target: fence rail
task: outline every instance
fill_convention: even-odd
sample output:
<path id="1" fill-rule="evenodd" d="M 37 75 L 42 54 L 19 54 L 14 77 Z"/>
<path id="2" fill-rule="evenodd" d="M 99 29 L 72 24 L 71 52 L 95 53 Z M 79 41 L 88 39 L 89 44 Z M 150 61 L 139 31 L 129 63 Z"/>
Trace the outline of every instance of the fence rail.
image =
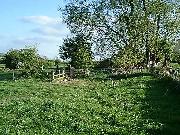
<path id="1" fill-rule="evenodd" d="M 115 75 L 123 75 L 121 74 L 127 75 L 137 73 L 151 73 L 161 78 L 165 77 L 169 77 L 173 79 L 173 80 L 180 81 L 180 69 L 168 68 L 154 68 L 138 67 L 132 67 L 128 68 L 103 68 L 95 69 L 90 72 L 89 70 L 85 69 L 79 69 L 71 68 L 68 70 L 63 69 L 59 70 L 56 70 L 56 73 L 55 70 L 56 69 L 49 71 L 43 71 L 47 73 L 47 77 L 51 80 L 54 80 L 60 78 L 60 79 L 67 78 L 73 78 L 79 75 L 83 75 L 88 76 L 95 75 L 95 73 L 100 71 L 104 72 L 108 72 L 108 74 Z M 18 76 L 21 71 L 22 70 L 8 70 L 5 73 L 4 71 L 0 74 L 0 78 L 2 81 L 3 77 L 5 79 L 11 80 L 15 80 L 18 79 Z M 4 74 L 7 73 L 7 75 Z"/>
<path id="2" fill-rule="evenodd" d="M 154 73 L 158 75 L 162 78 L 165 77 L 169 77 L 176 81 L 180 81 L 180 70 L 179 69 L 167 68 L 165 69 L 155 69 Z"/>
<path id="3" fill-rule="evenodd" d="M 170 77 L 174 80 L 176 80 L 180 81 L 180 72 L 179 70 L 171 69 L 173 68 L 165 69 L 152 68 L 140 67 L 131 67 L 129 68 L 101 68 L 93 70 L 94 72 L 98 71 L 107 72 L 113 75 L 123 75 L 121 74 L 127 75 L 137 73 L 151 73 L 156 75 L 157 76 L 164 77 L 166 76 Z M 79 69 L 71 68 L 71 69 L 67 71 L 63 70 L 62 71 L 58 70 L 58 74 L 55 74 L 55 72 L 53 72 L 53 78 L 52 78 L 53 80 L 59 78 L 64 78 L 66 75 L 70 77 L 71 78 L 72 78 L 78 75 L 88 75 L 88 76 L 92 74 L 90 73 L 93 73 L 88 70 L 83 69 Z"/>
<path id="4" fill-rule="evenodd" d="M 55 74 L 54 70 L 52 73 L 52 80 L 54 80 L 58 78 L 64 78 L 65 76 L 65 70 L 62 70 L 62 73 L 59 69 L 58 72 L 58 74 Z"/>

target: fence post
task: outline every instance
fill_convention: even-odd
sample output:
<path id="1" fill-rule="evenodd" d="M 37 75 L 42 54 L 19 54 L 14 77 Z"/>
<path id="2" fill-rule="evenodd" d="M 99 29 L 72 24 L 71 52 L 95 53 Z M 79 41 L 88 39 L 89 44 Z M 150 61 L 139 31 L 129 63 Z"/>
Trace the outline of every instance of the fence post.
<path id="1" fill-rule="evenodd" d="M 61 74 L 59 69 L 58 71 L 58 75 L 60 79 Z"/>
<path id="2" fill-rule="evenodd" d="M 70 78 L 72 79 L 74 76 L 75 69 L 76 68 L 72 67 L 70 69 Z"/>
<path id="3" fill-rule="evenodd" d="M 65 76 L 65 70 L 63 68 L 62 75 L 63 73 L 63 79 Z"/>
<path id="4" fill-rule="evenodd" d="M 13 69 L 13 80 L 15 80 L 15 73 Z"/>
<path id="5" fill-rule="evenodd" d="M 53 81 L 54 79 L 55 72 L 53 70 L 52 75 Z"/>

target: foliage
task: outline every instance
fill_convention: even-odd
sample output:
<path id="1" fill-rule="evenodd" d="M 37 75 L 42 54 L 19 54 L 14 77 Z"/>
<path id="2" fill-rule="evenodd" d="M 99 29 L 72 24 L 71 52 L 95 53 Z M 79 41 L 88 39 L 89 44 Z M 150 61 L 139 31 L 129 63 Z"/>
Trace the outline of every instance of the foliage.
<path id="1" fill-rule="evenodd" d="M 143 1 L 131 0 L 126 1 L 122 0 L 118 1 L 112 0 L 93 0 L 89 1 L 85 0 L 71 0 L 66 6 L 63 10 L 63 15 L 65 21 L 72 33 L 82 33 L 89 36 L 97 51 L 102 50 L 108 54 L 112 55 L 120 50 L 130 46 L 137 49 L 143 51 L 144 63 L 145 61 L 147 65 L 151 61 L 158 61 L 155 59 L 159 59 L 158 48 L 158 41 L 164 40 L 167 42 L 171 42 L 178 37 L 178 33 L 180 25 L 179 20 L 178 7 L 179 5 L 178 0 L 171 1 L 161 0 L 153 0 L 149 1 L 141 0 Z M 130 51 L 130 53 L 124 54 L 130 58 L 137 54 L 135 51 Z M 168 52 L 169 54 L 172 52 Z"/>
<path id="2" fill-rule="evenodd" d="M 180 64 L 176 63 L 170 63 L 170 65 L 173 69 L 178 70 L 180 70 Z"/>
<path id="3" fill-rule="evenodd" d="M 157 57 L 159 57 L 163 62 L 163 67 L 168 66 L 171 61 L 173 56 L 172 57 L 173 53 L 173 44 L 169 42 L 166 41 L 168 40 L 163 39 L 162 40 L 158 42 L 158 44 Z"/>
<path id="4" fill-rule="evenodd" d="M 180 64 L 180 53 L 178 52 L 174 52 L 172 55 L 172 61 L 173 63 L 177 63 Z"/>
<path id="5" fill-rule="evenodd" d="M 55 60 L 51 60 L 49 59 L 45 56 L 41 57 L 39 55 L 39 60 L 40 60 L 42 64 L 42 68 L 45 69 L 52 68 L 53 67 L 55 62 L 53 61 Z"/>
<path id="6" fill-rule="evenodd" d="M 60 60 L 56 58 L 54 61 L 54 64 L 57 65 L 61 64 L 61 61 Z"/>
<path id="7" fill-rule="evenodd" d="M 57 70 L 60 68 L 64 68 L 67 67 L 68 63 L 65 62 L 57 58 L 54 60 L 54 65 Z"/>
<path id="8" fill-rule="evenodd" d="M 93 62 L 95 63 L 94 66 L 96 68 L 109 68 L 113 66 L 112 60 L 109 58 L 106 59 L 98 61 Z"/>
<path id="9" fill-rule="evenodd" d="M 82 35 L 78 35 L 76 36 L 71 38 L 67 38 L 64 42 L 62 47 L 60 47 L 60 56 L 65 60 L 70 60 L 70 63 L 73 67 L 78 68 L 89 68 L 93 66 L 92 57 L 91 46 L 87 39 Z"/>
<path id="10" fill-rule="evenodd" d="M 132 47 L 127 47 L 123 49 L 118 52 L 118 54 L 115 54 L 112 58 L 114 68 L 115 67 L 125 67 L 123 68 L 134 66 L 140 65 L 143 66 L 144 61 L 144 57 L 145 57 L 142 51 L 141 53 L 140 50 L 137 49 Z"/>
<path id="11" fill-rule="evenodd" d="M 22 70 L 24 75 L 26 76 L 30 76 L 34 74 L 37 74 L 43 65 L 44 65 L 45 61 L 45 60 L 38 55 L 37 52 L 36 48 L 24 48 L 26 49 L 14 50 L 8 50 L 10 51 L 5 54 L 5 56 L 4 61 L 6 65 L 6 68 L 13 69 L 18 69 Z"/>
<path id="12" fill-rule="evenodd" d="M 6 64 L 6 68 L 13 69 L 17 69 L 18 67 L 18 63 L 20 62 L 19 59 L 20 59 L 19 56 L 20 58 L 19 54 L 19 50 L 10 50 L 9 53 L 8 51 L 6 55 L 5 53 L 4 63 Z"/>
<path id="13" fill-rule="evenodd" d="M 4 54 L 2 53 L 0 53 L 0 64 L 3 64 Z"/>

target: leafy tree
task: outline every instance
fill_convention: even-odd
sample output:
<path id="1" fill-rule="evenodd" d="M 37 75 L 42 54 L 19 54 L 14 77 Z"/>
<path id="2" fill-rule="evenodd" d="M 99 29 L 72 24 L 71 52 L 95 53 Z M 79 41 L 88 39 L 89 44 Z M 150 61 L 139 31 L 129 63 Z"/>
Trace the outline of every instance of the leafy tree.
<path id="1" fill-rule="evenodd" d="M 177 63 L 180 64 L 180 53 L 178 52 L 173 52 L 172 57 L 172 61 L 173 63 Z"/>
<path id="2" fill-rule="evenodd" d="M 4 54 L 2 53 L 0 53 L 0 64 L 3 64 L 4 63 L 3 59 L 4 61 Z"/>
<path id="3" fill-rule="evenodd" d="M 164 39 L 164 40 L 159 41 L 158 46 L 159 44 L 158 52 L 159 50 L 158 54 L 160 55 L 157 55 L 161 58 L 163 65 L 163 67 L 166 67 L 171 61 L 173 57 L 173 44 L 169 42 L 166 42 L 168 41 Z"/>
<path id="4" fill-rule="evenodd" d="M 112 57 L 113 65 L 115 67 L 122 67 L 127 68 L 132 66 L 141 65 L 141 67 L 143 62 L 144 64 L 144 57 L 145 57 L 143 52 L 142 52 L 136 48 L 131 47 L 127 47 L 121 50 L 116 54 Z"/>
<path id="5" fill-rule="evenodd" d="M 39 57 L 39 58 L 41 62 L 42 67 L 40 68 L 45 69 L 52 68 L 54 65 L 54 61 L 52 60 L 50 60 L 45 56 L 41 57 Z"/>
<path id="6" fill-rule="evenodd" d="M 98 68 L 111 68 L 113 66 L 113 62 L 112 62 L 111 58 L 109 58 L 102 60 L 93 62 L 95 63 L 95 66 L 93 67 Z"/>
<path id="7" fill-rule="evenodd" d="M 142 1 L 136 0 L 118 0 L 120 1 L 112 0 L 71 0 L 63 10 L 64 19 L 66 23 L 70 29 L 72 33 L 82 33 L 89 36 L 92 42 L 96 47 L 98 51 L 102 50 L 112 55 L 122 49 L 131 48 L 129 47 L 138 49 L 142 52 L 143 51 L 142 55 L 147 64 L 152 60 L 154 64 L 159 58 L 159 44 L 161 40 L 166 40 L 165 43 L 171 42 L 177 37 L 179 25 L 178 8 L 179 3 L 175 0 L 174 1 L 158 0 L 153 0 L 149 1 L 143 0 Z M 128 49 L 130 53 L 126 53 L 127 57 L 130 59 L 137 55 L 136 51 L 133 51 L 133 49 Z M 171 51 L 167 52 L 171 54 Z M 139 58 L 139 63 L 141 60 Z"/>
<path id="8" fill-rule="evenodd" d="M 59 72 L 59 69 L 63 69 L 67 66 L 65 62 L 64 62 L 58 58 L 57 57 L 54 61 L 54 65 L 56 68 L 56 72 Z"/>
<path id="9" fill-rule="evenodd" d="M 92 67 L 93 64 L 92 59 L 91 45 L 84 36 L 80 35 L 77 35 L 77 36 L 70 38 L 65 39 L 62 47 L 60 47 L 60 55 L 62 59 L 66 60 L 70 60 L 70 63 L 73 67 L 78 68 L 88 68 Z"/>
<path id="10" fill-rule="evenodd" d="M 38 55 L 37 50 L 36 48 L 24 48 L 26 49 L 14 50 L 9 50 L 5 55 L 4 61 L 6 65 L 6 68 L 13 69 L 20 69 L 25 73 L 23 74 L 30 76 L 28 75 L 32 75 L 38 73 L 41 68 L 44 64 L 44 60 Z"/>
<path id="11" fill-rule="evenodd" d="M 18 50 L 10 50 L 5 54 L 4 61 L 5 65 L 6 63 L 6 68 L 13 69 L 17 69 L 18 67 L 18 63 L 20 63 L 20 51 Z"/>

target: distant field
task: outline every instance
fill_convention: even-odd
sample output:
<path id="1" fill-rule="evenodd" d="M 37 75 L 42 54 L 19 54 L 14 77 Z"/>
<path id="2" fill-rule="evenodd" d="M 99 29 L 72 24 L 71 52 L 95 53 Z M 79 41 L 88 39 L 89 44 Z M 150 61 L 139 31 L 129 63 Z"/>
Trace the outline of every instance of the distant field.
<path id="1" fill-rule="evenodd" d="M 140 76 L 140 74 L 135 76 L 130 76 L 127 78 L 121 79 L 121 77 L 114 78 L 114 81 L 108 80 L 106 74 L 101 74 L 88 79 L 82 79 L 72 82 L 67 82 L 62 84 L 38 81 L 36 80 L 26 80 L 8 81 L 1 78 L 0 85 L 0 134 L 3 135 L 15 134 L 24 135 L 30 134 L 31 135 L 45 135 L 49 134 L 60 135 L 58 134 L 67 135 L 71 135 L 80 134 L 85 135 L 89 134 L 100 135 L 148 135 L 180 135 L 180 95 L 177 86 L 170 81 L 166 80 L 160 80 L 150 76 Z"/>

